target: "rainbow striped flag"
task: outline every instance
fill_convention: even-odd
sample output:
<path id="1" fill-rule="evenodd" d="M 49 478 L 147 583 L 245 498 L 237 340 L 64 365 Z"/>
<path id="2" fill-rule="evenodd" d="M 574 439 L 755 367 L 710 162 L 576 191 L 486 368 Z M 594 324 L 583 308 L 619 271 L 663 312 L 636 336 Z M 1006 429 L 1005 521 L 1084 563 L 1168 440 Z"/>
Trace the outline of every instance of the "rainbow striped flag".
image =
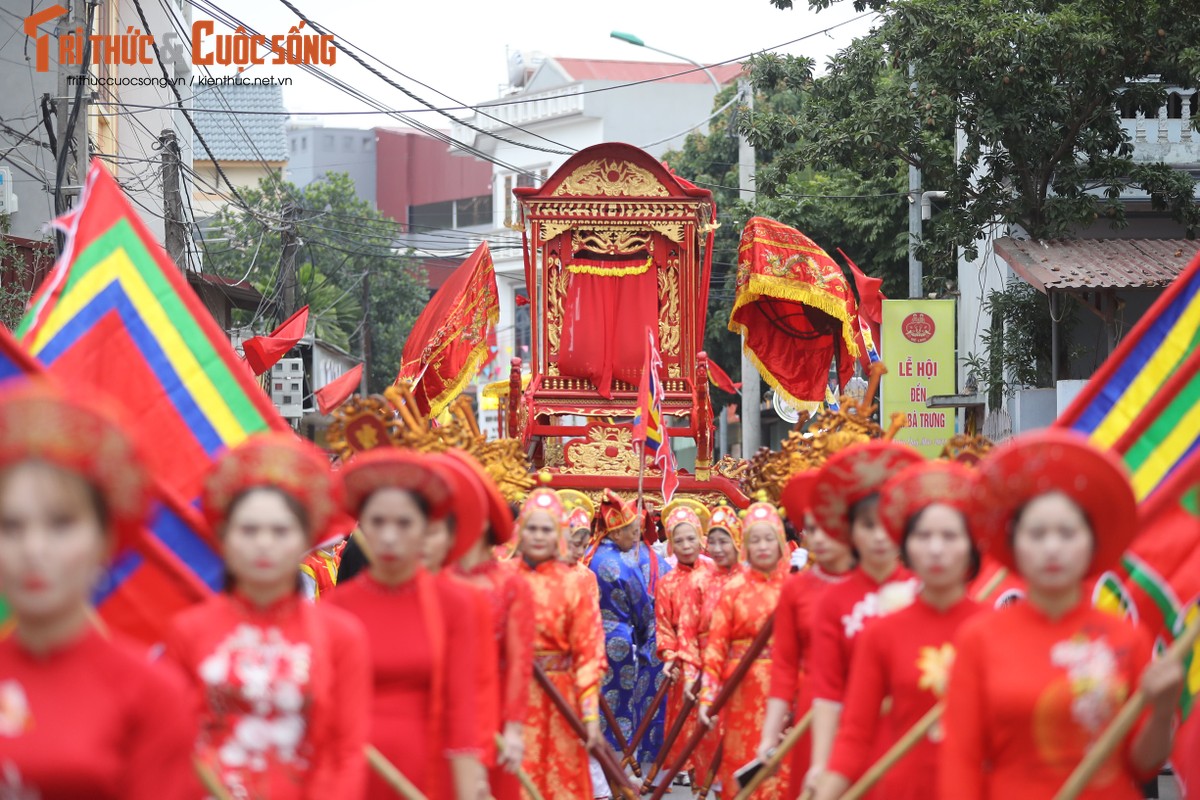
<path id="1" fill-rule="evenodd" d="M 1139 501 L 1149 497 L 1200 444 L 1200 314 L 1200 257 L 1196 258 L 1160 297 L 1105 362 L 1057 423 L 1088 435 L 1098 446 L 1116 451 L 1128 466 Z"/>
<path id="2" fill-rule="evenodd" d="M 645 361 L 639 388 L 639 400 L 633 423 L 633 443 L 641 443 L 643 456 L 648 453 L 652 455 L 652 461 L 662 469 L 663 478 L 662 489 L 664 506 L 669 503 L 678 485 L 677 469 L 673 452 L 669 444 L 669 435 L 663 422 L 662 409 L 664 393 L 660 378 L 662 363 L 653 331 L 647 327 L 647 341 Z"/>
<path id="3" fill-rule="evenodd" d="M 195 508 L 203 476 L 217 454 L 260 431 L 289 429 L 261 389 L 252 380 L 227 339 L 160 245 L 154 240 L 110 174 L 94 160 L 77 209 L 55 222 L 67 232 L 66 249 L 34 299 L 17 332 L 26 350 L 63 384 L 108 394 L 139 422 L 137 433 L 153 474 L 158 478 L 162 501 L 139 551 L 118 562 L 97 597 L 100 613 L 113 628 L 154 641 L 172 612 L 219 587 L 223 570 L 212 539 Z"/>
<path id="4" fill-rule="evenodd" d="M 1200 591 L 1200 357 L 1200 260 L 1198 256 L 1159 298 L 1106 361 L 1057 423 L 1088 435 L 1095 444 L 1118 453 L 1129 470 L 1139 505 L 1139 534 L 1117 569 L 1101 576 L 1093 591 L 1094 604 L 1140 621 L 1163 642 L 1172 641 L 1195 614 Z M 1200 650 L 1192 651 L 1182 711 L 1189 714 L 1200 696 Z"/>

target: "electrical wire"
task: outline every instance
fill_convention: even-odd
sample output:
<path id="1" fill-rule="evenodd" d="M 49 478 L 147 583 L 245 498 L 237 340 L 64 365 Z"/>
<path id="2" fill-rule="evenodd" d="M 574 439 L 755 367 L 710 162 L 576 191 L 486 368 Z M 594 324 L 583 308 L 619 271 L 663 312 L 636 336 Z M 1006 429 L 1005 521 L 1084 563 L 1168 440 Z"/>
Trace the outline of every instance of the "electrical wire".
<path id="1" fill-rule="evenodd" d="M 17 135 L 17 142 L 0 154 L 0 161 L 6 161 L 9 155 L 24 143 L 28 138 L 33 143 L 45 147 L 49 146 L 31 138 L 32 133 L 42 125 L 40 121 L 33 126 L 28 133 L 22 134 L 6 125 L 0 124 L 3 129 L 11 135 Z"/>
<path id="2" fill-rule="evenodd" d="M 841 27 L 857 22 L 867 17 L 875 15 L 875 12 L 867 12 L 806 35 L 742 55 L 709 64 L 705 67 L 684 69 L 660 76 L 578 91 L 575 95 L 588 95 L 618 90 L 657 82 L 666 81 L 716 67 L 743 61 L 754 56 L 780 49 L 830 32 Z M 381 114 L 410 114 L 431 112 L 478 111 L 482 108 L 494 108 L 538 102 L 544 98 L 532 97 L 515 97 L 511 99 L 491 100 L 479 105 L 468 105 L 440 106 L 433 109 L 425 108 L 399 109 L 318 111 L 300 113 L 288 111 L 282 112 L 259 110 L 238 111 L 247 114 L 302 116 L 351 116 Z M 135 104 L 130 107 L 156 111 L 159 106 L 140 106 Z M 220 111 L 220 109 L 201 109 L 194 111 Z M 193 6 L 199 8 L 195 0 L 187 0 Z"/>
<path id="3" fill-rule="evenodd" d="M 61 215 L 66 209 L 62 192 L 68 154 L 71 149 L 70 145 L 82 106 L 83 93 L 91 59 L 92 40 L 89 36 L 83 50 L 80 71 L 77 81 L 74 102 L 68 115 L 56 163 L 54 191 L 54 208 L 56 217 Z M 97 2 L 89 2 L 86 20 L 87 30 L 93 30 Z M 77 154 L 77 171 L 81 187 L 84 182 L 87 165 L 83 163 L 83 154 Z M 62 252 L 65 238 L 61 231 L 56 234 L 59 252 Z"/>
<path id="4" fill-rule="evenodd" d="M 157 43 L 154 39 L 141 4 L 141 0 L 133 0 L 134 6 L 141 22 L 144 33 L 150 40 L 158 64 L 162 73 L 164 80 L 170 87 L 176 98 L 178 107 L 191 128 L 195 136 L 211 159 L 218 174 L 243 207 L 247 205 L 237 188 L 231 182 L 213 153 L 210 147 L 185 107 L 183 98 L 168 72 Z"/>
<path id="5" fill-rule="evenodd" d="M 226 107 L 227 118 L 236 126 L 242 137 L 262 165 L 280 193 L 290 197 L 291 191 L 282 181 L 280 177 L 265 158 L 254 139 L 245 128 L 237 113 L 228 100 L 215 84 L 212 86 L 216 96 Z M 160 5 L 172 20 L 180 31 L 186 30 L 184 23 L 166 0 L 158 0 Z M 184 34 L 190 52 L 193 46 L 190 35 Z M 204 72 L 212 79 L 212 73 L 207 66 L 203 66 Z"/>
<path id="6" fill-rule="evenodd" d="M 301 69 L 367 105 L 375 108 L 380 112 L 399 120 L 417 129 L 455 149 L 463 151 L 515 173 L 524 174 L 536 180 L 538 176 L 520 167 L 501 161 L 493 156 L 454 138 L 443 132 L 402 114 L 388 112 L 383 103 L 362 91 L 331 75 L 328 70 L 322 70 L 311 64 L 300 64 Z M 259 33 L 250 26 L 213 4 L 208 0 L 186 0 L 195 8 L 209 14 L 231 28 L 241 27 L 246 33 L 253 35 Z"/>
<path id="7" fill-rule="evenodd" d="M 461 125 L 478 133 L 508 144 L 536 151 L 560 155 L 573 155 L 575 149 L 504 121 L 499 118 L 476 109 L 476 114 L 481 114 L 510 128 L 521 131 L 556 145 L 558 148 L 549 148 L 517 142 L 489 131 L 470 122 L 458 118 L 447 112 L 438 110 L 435 106 L 365 62 L 349 45 L 347 41 L 338 36 L 339 49 L 362 67 L 415 101 Z M 293 12 L 310 27 L 323 34 L 331 35 L 327 29 L 307 17 L 289 0 L 279 0 L 282 4 Z"/>

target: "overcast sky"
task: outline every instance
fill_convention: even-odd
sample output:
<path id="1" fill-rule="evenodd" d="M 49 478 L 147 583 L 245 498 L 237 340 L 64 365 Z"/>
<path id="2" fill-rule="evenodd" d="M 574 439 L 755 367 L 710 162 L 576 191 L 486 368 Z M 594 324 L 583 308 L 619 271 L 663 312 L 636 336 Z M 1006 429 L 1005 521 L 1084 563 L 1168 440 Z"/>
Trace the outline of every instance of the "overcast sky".
<path id="1" fill-rule="evenodd" d="M 807 10 L 805 0 L 796 0 L 797 9 L 777 11 L 767 0 L 603 0 L 585 3 L 568 0 L 453 0 L 383 3 L 373 0 L 292 0 L 299 9 L 355 47 L 466 105 L 498 97 L 507 76 L 507 54 L 513 50 L 583 58 L 671 61 L 669 57 L 610 38 L 612 29 L 634 33 L 650 45 L 705 63 L 722 61 L 781 44 L 860 17 L 848 0 L 818 14 Z M 294 85 L 284 89 L 285 104 L 294 114 L 365 109 L 364 104 L 293 65 L 254 66 L 246 74 L 294 78 Z M 297 20 L 279 0 L 218 0 L 218 6 L 230 10 L 240 21 L 266 34 L 285 34 Z M 822 70 L 829 56 L 872 27 L 873 14 L 783 48 L 779 52 L 811 56 Z M 394 109 L 413 109 L 415 102 L 339 53 L 336 65 L 323 68 Z M 325 117 L 325 125 L 362 127 L 402 124 L 386 116 Z M 439 106 L 457 104 L 386 69 L 388 75 Z M 418 117 L 427 124 L 447 127 L 449 122 L 429 112 Z M 193 20 L 207 17 L 203 12 L 193 9 Z"/>

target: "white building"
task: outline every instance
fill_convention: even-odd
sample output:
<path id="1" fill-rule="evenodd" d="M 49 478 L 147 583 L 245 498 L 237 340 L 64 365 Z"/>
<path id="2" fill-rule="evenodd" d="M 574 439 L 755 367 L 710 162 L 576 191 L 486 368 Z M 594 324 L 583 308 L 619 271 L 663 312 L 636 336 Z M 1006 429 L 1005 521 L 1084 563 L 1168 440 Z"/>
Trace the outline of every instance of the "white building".
<path id="1" fill-rule="evenodd" d="M 456 124 L 451 136 L 508 166 L 493 166 L 493 227 L 483 235 L 496 246 L 491 247 L 496 269 L 501 311 L 497 331 L 498 357 L 491 366 L 491 380 L 507 374 L 507 366 L 512 355 L 526 358 L 529 341 L 529 316 L 516 302 L 517 295 L 526 295 L 520 237 L 513 229 L 516 205 L 511 191 L 518 186 L 531 186 L 551 175 L 576 150 L 604 142 L 624 142 L 640 146 L 656 158 L 681 147 L 688 132 L 706 130 L 717 91 L 713 79 L 723 87 L 741 75 L 740 64 L 717 66 L 706 72 L 678 63 L 535 57 L 528 68 L 517 68 L 511 76 L 512 90 L 496 100 L 485 103 L 469 121 L 487 134 Z"/>
<path id="2" fill-rule="evenodd" d="M 1124 194 L 1128 226 L 1117 231 L 1105 219 L 1073 232 L 1070 238 L 1033 242 L 1021 228 L 997 226 L 979 244 L 979 258 L 973 261 L 960 258 L 958 320 L 959 387 L 964 386 L 968 376 L 962 358 L 983 352 L 983 338 L 992 323 L 983 303 L 993 290 L 1003 290 L 1010 279 L 1016 276 L 1043 293 L 1056 317 L 1070 304 L 1075 304 L 1077 323 L 1072 340 L 1084 352 L 1080 358 L 1059 367 L 1062 379 L 1056 387 L 1021 391 L 1015 405 L 1009 397 L 1012 432 L 1049 424 L 1078 390 L 1081 382 L 1089 377 L 1197 251 L 1197 241 L 1186 239 L 1184 227 L 1172 221 L 1166 213 L 1154 211 L 1147 195 L 1141 191 Z M 1200 135 L 1190 125 L 1197 112 L 1198 94 L 1194 89 L 1168 88 L 1167 102 L 1155 117 L 1129 116 L 1121 121 L 1134 146 L 1133 159 L 1147 163 L 1161 162 L 1200 178 Z M 1006 433 L 1007 420 L 992 432 Z"/>

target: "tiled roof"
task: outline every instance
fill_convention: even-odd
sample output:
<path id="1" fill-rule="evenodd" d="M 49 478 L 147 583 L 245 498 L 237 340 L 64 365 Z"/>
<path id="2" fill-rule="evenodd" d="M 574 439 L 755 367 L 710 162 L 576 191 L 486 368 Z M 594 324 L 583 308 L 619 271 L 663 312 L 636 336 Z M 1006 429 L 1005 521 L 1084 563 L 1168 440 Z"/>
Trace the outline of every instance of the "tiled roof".
<path id="1" fill-rule="evenodd" d="M 704 84 L 710 82 L 707 74 L 688 63 L 608 60 L 554 57 L 554 61 L 575 81 L 591 80 L 627 82 L 662 79 L 661 82 L 672 83 Z M 742 72 L 742 66 L 736 63 L 709 67 L 719 83 L 724 85 L 736 79 Z M 682 75 L 674 74 L 694 70 Z M 664 76 L 675 75 L 669 79 Z"/>
<path id="2" fill-rule="evenodd" d="M 197 127 L 219 161 L 267 162 L 284 162 L 288 160 L 288 146 L 286 128 L 288 118 L 286 114 L 235 114 L 242 111 L 285 111 L 281 86 L 230 84 L 214 86 L 198 86 L 193 101 L 195 109 L 230 109 L 233 113 L 198 110 L 192 112 Z M 197 141 L 193 155 L 196 161 L 208 160 L 208 155 Z"/>
<path id="3" fill-rule="evenodd" d="M 1121 289 L 1162 287 L 1173 281 L 1200 250 L 1200 241 L 1180 239 L 1139 239 L 1029 240 L 1004 237 L 995 242 L 995 252 L 1008 263 L 1018 275 L 1040 291 L 1082 289 Z"/>

